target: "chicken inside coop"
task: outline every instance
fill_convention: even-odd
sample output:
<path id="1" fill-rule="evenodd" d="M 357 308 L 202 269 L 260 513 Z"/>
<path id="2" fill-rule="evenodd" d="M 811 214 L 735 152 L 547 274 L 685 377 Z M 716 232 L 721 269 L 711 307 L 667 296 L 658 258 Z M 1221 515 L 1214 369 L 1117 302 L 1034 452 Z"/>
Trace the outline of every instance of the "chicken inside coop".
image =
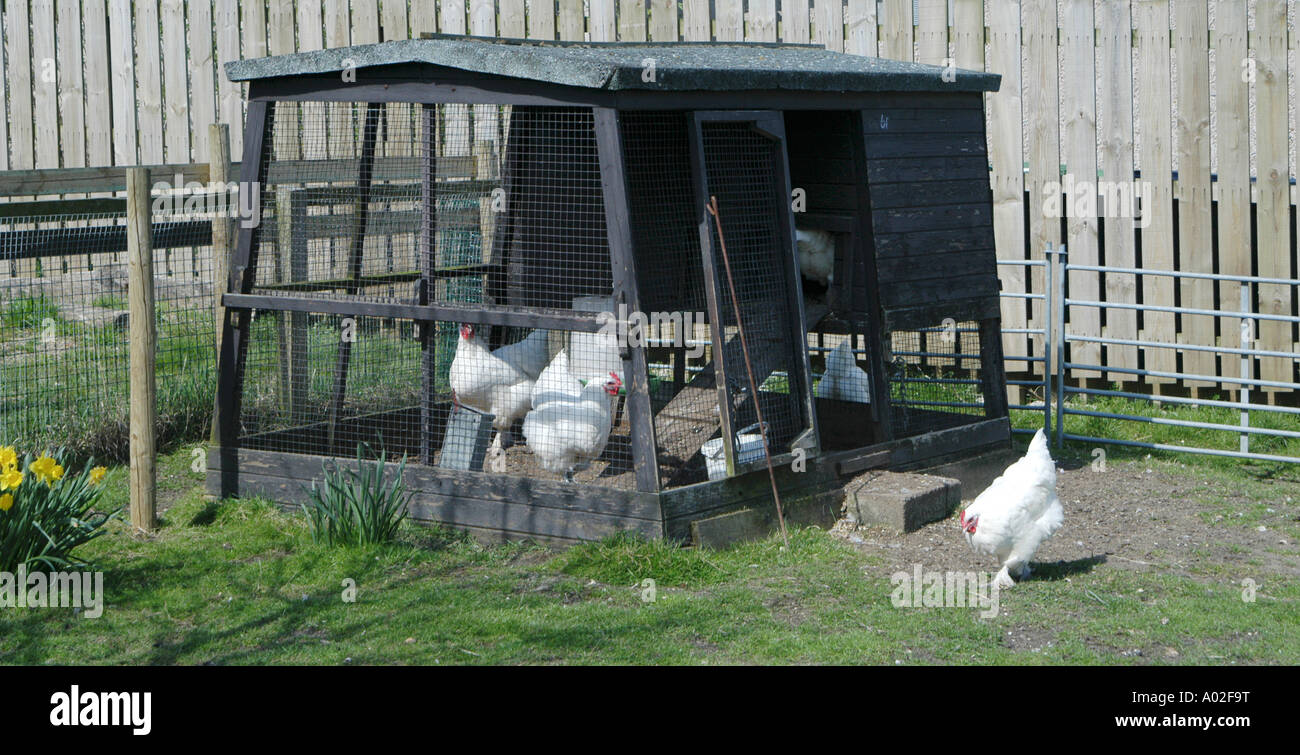
<path id="1" fill-rule="evenodd" d="M 805 303 L 810 312 L 810 325 L 815 323 L 811 317 L 811 312 L 818 311 L 829 306 L 829 292 L 834 280 L 836 243 L 834 233 L 825 230 L 808 228 L 796 228 L 796 246 Z"/>
<path id="2" fill-rule="evenodd" d="M 606 483 L 628 471 L 626 422 L 620 411 L 619 395 L 623 387 L 622 364 L 616 345 L 602 334 L 574 333 L 536 329 L 518 342 L 489 350 L 474 325 L 463 323 L 449 375 L 454 412 L 468 409 L 491 416 L 493 436 L 483 456 L 482 472 L 539 477 L 542 471 L 573 482 L 577 473 L 584 473 L 582 482 L 601 475 Z M 615 364 L 619 368 L 592 375 L 593 368 Z M 607 454 L 614 428 L 621 428 L 613 449 Z M 523 445 L 515 442 L 516 424 L 524 439 Z M 460 442 L 449 437 L 446 443 Z"/>
<path id="3" fill-rule="evenodd" d="M 859 403 L 870 403 L 871 398 L 869 377 L 866 372 L 858 365 L 851 346 L 851 340 L 845 338 L 826 357 L 825 370 L 814 390 L 814 397 Z"/>

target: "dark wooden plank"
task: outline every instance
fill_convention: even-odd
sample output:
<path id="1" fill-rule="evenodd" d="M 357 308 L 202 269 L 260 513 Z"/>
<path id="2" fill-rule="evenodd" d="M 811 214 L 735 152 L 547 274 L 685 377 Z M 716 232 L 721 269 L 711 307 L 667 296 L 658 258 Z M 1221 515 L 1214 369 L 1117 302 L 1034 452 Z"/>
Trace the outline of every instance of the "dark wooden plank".
<path id="1" fill-rule="evenodd" d="M 948 428 L 903 439 L 891 452 L 891 469 L 907 469 L 958 453 L 969 454 L 993 444 L 1005 444 L 1010 442 L 1010 421 L 1004 417 L 979 421 L 953 428 Z"/>
<path id="2" fill-rule="evenodd" d="M 236 310 L 296 311 L 325 314 L 350 314 L 360 316 L 388 317 L 421 321 L 472 323 L 476 324 L 598 332 L 604 324 L 598 313 L 538 309 L 474 303 L 425 305 L 394 302 L 347 300 L 335 298 L 253 294 L 227 294 L 222 297 L 224 306 Z"/>
<path id="3" fill-rule="evenodd" d="M 978 179 L 989 180 L 990 171 L 987 156 L 965 156 L 961 157 L 874 158 L 865 166 L 870 188 L 889 183 L 934 180 L 969 180 Z"/>
<path id="4" fill-rule="evenodd" d="M 126 225 L 10 231 L 0 232 L 0 259 L 26 259 L 44 257 L 58 257 L 82 255 L 92 248 L 96 254 L 121 252 L 126 250 Z M 152 225 L 153 249 L 165 249 L 211 245 L 211 222 L 206 220 L 174 222 L 157 222 Z"/>
<path id="5" fill-rule="evenodd" d="M 998 292 L 998 280 L 985 274 L 973 274 L 942 279 L 919 281 L 902 281 L 882 282 L 881 301 L 883 307 L 913 306 L 920 302 L 928 302 L 935 313 L 946 312 L 949 300 L 970 299 L 988 296 L 996 296 Z M 937 324 L 950 314 L 940 314 Z"/>
<path id="6" fill-rule="evenodd" d="M 977 133 L 955 134 L 917 134 L 897 132 L 891 132 L 870 136 L 867 141 L 867 152 L 869 159 L 974 156 L 982 156 L 986 154 L 986 145 L 982 135 Z"/>
<path id="7" fill-rule="evenodd" d="M 434 495 L 449 497 L 461 496 L 477 500 L 525 504 L 540 508 L 552 508 L 570 512 L 587 512 L 606 516 L 657 521 L 661 518 L 658 494 L 550 480 L 447 469 L 408 463 L 404 478 L 411 489 Z M 307 483 L 322 476 L 322 463 L 326 461 L 352 469 L 356 468 L 355 458 L 340 458 L 281 452 L 239 449 L 227 454 L 220 449 L 211 449 L 208 455 L 209 473 L 233 472 Z"/>
<path id="8" fill-rule="evenodd" d="M 431 272 L 437 267 L 437 229 L 439 222 L 436 178 L 445 161 L 437 152 L 437 136 L 439 132 L 438 107 L 421 105 L 422 133 L 421 229 L 419 236 L 419 263 L 421 274 L 418 300 L 421 305 L 428 305 L 435 293 L 436 279 Z M 437 402 L 437 336 L 435 323 L 421 321 L 418 326 L 421 349 L 421 402 L 420 461 L 432 466 L 434 451 L 438 442 L 434 435 L 434 412 Z"/>
<path id="9" fill-rule="evenodd" d="M 965 228 L 914 231 L 902 233 L 876 233 L 876 253 L 879 258 L 902 257 L 939 253 L 989 249 L 996 248 L 993 225 L 980 225 L 975 227 Z"/>
<path id="10" fill-rule="evenodd" d="M 898 281 L 945 280 L 968 275 L 981 274 L 996 277 L 996 258 L 993 249 L 974 250 L 902 257 L 890 257 L 879 259 L 877 265 L 882 286 L 887 287 Z"/>
<path id="11" fill-rule="evenodd" d="M 863 109 L 867 133 L 875 135 L 890 133 L 934 134 L 939 133 L 981 133 L 984 115 L 982 110 L 970 109 L 869 108 Z"/>
<path id="12" fill-rule="evenodd" d="M 606 224 L 611 255 L 611 264 L 616 300 L 630 312 L 642 312 L 629 217 L 627 183 L 623 165 L 623 150 L 617 112 L 603 108 L 595 108 L 593 115 L 603 192 Z M 634 471 L 639 491 L 656 493 L 659 489 L 659 473 L 656 459 L 655 436 L 648 385 L 649 375 L 645 347 L 624 345 L 624 367 L 626 385 L 626 408 L 629 417 Z"/>
<path id="13" fill-rule="evenodd" d="M 991 202 L 991 189 L 987 176 L 974 179 L 946 181 L 922 181 L 871 186 L 872 205 L 879 210 L 897 208 L 957 204 L 968 202 Z"/>
<path id="14" fill-rule="evenodd" d="M 905 233 L 949 229 L 963 229 L 991 225 L 991 203 L 979 202 L 931 207 L 903 208 L 888 210 L 877 210 L 873 212 L 873 220 L 876 233 Z"/>
<path id="15" fill-rule="evenodd" d="M 958 321 L 978 321 L 999 316 L 1000 309 L 999 298 L 995 293 L 965 300 L 953 299 L 939 302 L 925 301 L 919 304 L 912 302 L 907 306 L 886 309 L 884 313 L 884 328 L 891 330 L 905 330 L 926 327 L 933 327 L 941 323 L 943 318 L 950 317 Z"/>

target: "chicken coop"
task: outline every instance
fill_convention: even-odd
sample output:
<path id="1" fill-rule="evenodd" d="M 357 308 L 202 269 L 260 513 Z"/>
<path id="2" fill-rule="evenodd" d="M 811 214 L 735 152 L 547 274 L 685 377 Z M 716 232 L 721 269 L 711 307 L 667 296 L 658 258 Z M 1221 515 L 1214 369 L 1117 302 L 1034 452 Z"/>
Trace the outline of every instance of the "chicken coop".
<path id="1" fill-rule="evenodd" d="M 698 523 L 735 512 L 773 508 L 766 454 L 787 508 L 825 506 L 849 478 L 873 467 L 912 468 L 1009 444 L 983 94 L 997 89 L 999 76 L 841 54 L 807 45 L 570 43 L 434 36 L 241 61 L 227 65 L 229 79 L 249 84 L 241 189 L 259 192 L 256 217 L 244 220 L 230 261 L 218 389 L 217 439 L 209 458 L 209 492 L 295 503 L 327 465 L 355 463 L 359 453 L 405 457 L 412 518 L 445 523 L 487 539 L 587 540 L 629 530 L 650 537 L 690 540 Z"/>

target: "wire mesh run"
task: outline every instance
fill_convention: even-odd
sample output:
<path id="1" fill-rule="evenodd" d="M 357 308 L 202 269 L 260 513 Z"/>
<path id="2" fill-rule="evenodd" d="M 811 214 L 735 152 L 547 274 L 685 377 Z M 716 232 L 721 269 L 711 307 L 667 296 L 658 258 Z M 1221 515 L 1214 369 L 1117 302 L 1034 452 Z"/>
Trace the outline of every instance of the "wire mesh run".
<path id="1" fill-rule="evenodd" d="M 900 438 L 983 420 L 986 415 L 978 322 L 949 322 L 933 326 L 887 332 L 884 341 L 885 368 L 890 390 L 895 434 Z"/>
<path id="2" fill-rule="evenodd" d="M 865 447 L 884 439 L 882 429 L 872 413 L 873 391 L 867 369 L 867 339 L 858 334 L 834 334 L 817 332 L 809 334 L 808 353 L 812 372 L 814 403 L 817 410 L 820 446 L 826 450 L 845 450 Z"/>
<path id="3" fill-rule="evenodd" d="M 592 112 L 587 108 L 391 103 L 278 102 L 265 141 L 266 180 L 262 200 L 255 293 L 416 303 L 423 292 L 431 302 L 476 303 L 569 310 L 587 297 L 611 295 L 612 279 Z"/>
<path id="4" fill-rule="evenodd" d="M 721 355 L 737 448 L 748 448 L 757 436 L 760 408 L 770 450 L 774 455 L 789 451 L 791 442 L 810 425 L 804 411 L 802 361 L 797 361 L 792 335 L 788 276 L 790 251 L 783 242 L 778 213 L 784 209 L 778 188 L 772 142 L 743 122 L 702 123 L 701 127 L 708 192 L 717 199 L 724 239 L 720 239 L 710 217 L 713 240 L 713 263 L 719 282 Z M 733 303 L 722 247 L 724 241 L 738 308 Z M 740 342 L 741 326 L 748 346 L 748 366 Z M 748 371 L 751 367 L 759 396 L 753 396 Z M 758 443 L 757 458 L 761 458 L 762 448 Z"/>
<path id="5" fill-rule="evenodd" d="M 0 381 L 0 444 L 43 450 L 58 447 L 104 460 L 125 460 L 128 447 L 129 376 L 126 223 L 124 211 L 87 214 L 0 218 Z M 210 219 L 196 217 L 156 216 L 154 223 L 154 278 L 157 330 L 157 436 L 161 444 L 205 437 L 212 411 L 215 379 L 215 333 Z"/>
<path id="6" fill-rule="evenodd" d="M 322 456 L 349 456 L 363 443 L 368 449 L 441 469 L 571 481 L 605 487 L 633 489 L 629 419 L 623 410 L 624 376 L 617 345 L 601 334 L 539 329 L 497 328 L 505 346 L 489 347 L 488 327 L 445 322 L 432 323 L 426 351 L 420 323 L 399 319 L 259 311 L 253 322 L 249 351 L 242 370 L 241 447 Z"/>

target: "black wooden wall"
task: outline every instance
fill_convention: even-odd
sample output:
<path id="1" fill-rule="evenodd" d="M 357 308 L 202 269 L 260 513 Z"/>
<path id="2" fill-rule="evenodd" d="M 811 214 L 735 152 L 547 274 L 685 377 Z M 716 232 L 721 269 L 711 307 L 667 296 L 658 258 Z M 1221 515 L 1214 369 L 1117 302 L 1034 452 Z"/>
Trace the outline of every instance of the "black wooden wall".
<path id="1" fill-rule="evenodd" d="M 924 93 L 882 94 L 878 105 L 862 111 L 867 169 L 881 308 L 887 311 L 908 309 L 933 312 L 940 321 L 979 302 L 986 305 L 990 297 L 996 305 L 998 286 L 983 106 L 980 93 L 928 94 Z"/>

